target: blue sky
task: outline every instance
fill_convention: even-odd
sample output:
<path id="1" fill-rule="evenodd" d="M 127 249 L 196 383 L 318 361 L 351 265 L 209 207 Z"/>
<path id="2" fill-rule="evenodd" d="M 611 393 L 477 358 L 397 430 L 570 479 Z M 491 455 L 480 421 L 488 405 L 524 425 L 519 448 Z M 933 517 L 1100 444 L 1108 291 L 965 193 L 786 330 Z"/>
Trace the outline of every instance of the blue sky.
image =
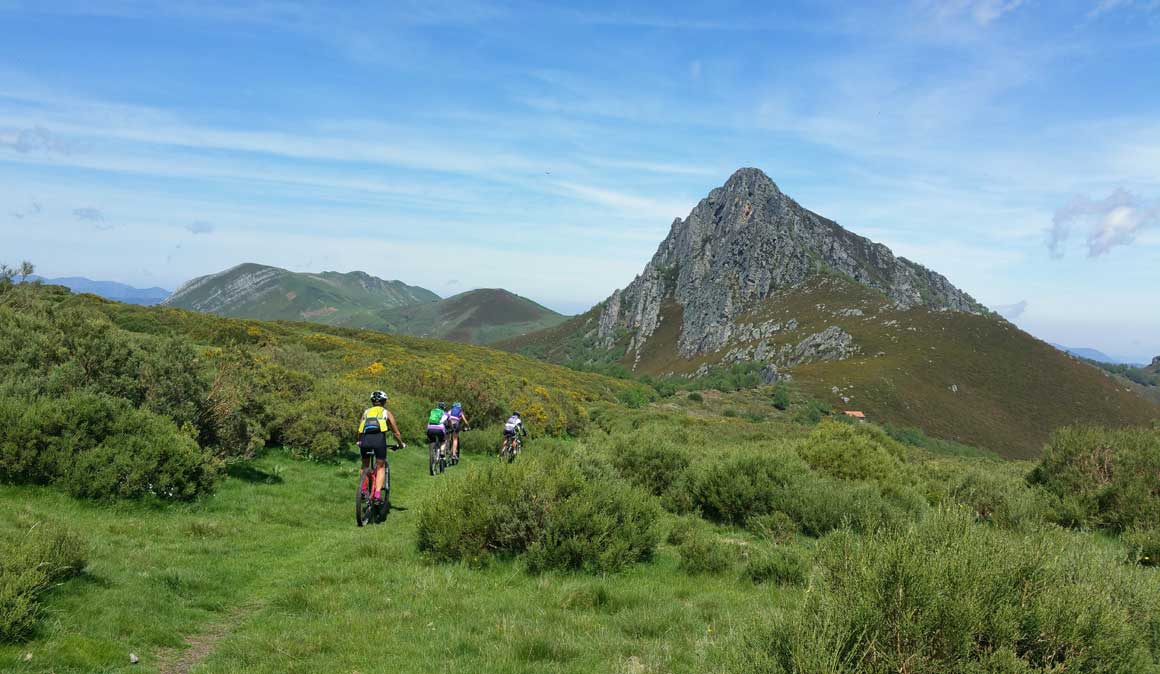
<path id="1" fill-rule="evenodd" d="M 562 311 L 579 312 L 632 280 L 676 218 L 740 166 L 758 166 L 803 205 L 927 265 L 1042 338 L 1143 360 L 1160 349 L 1160 0 L 919 0 L 888 3 L 677 3 L 406 2 L 66 2 L 0 1 L 0 261 L 33 260 L 45 276 L 72 275 L 167 287 L 247 260 L 304 271 L 360 269 L 450 294 L 473 287 L 505 286 Z"/>

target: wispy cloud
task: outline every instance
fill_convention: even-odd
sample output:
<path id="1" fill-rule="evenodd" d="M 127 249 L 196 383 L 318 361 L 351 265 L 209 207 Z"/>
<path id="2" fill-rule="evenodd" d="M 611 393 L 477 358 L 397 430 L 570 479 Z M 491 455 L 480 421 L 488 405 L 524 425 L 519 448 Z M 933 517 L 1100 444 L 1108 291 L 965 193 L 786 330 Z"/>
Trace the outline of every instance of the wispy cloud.
<path id="1" fill-rule="evenodd" d="M 1088 256 L 1095 258 L 1106 254 L 1114 247 L 1131 245 L 1142 230 L 1160 224 L 1160 205 L 1145 202 L 1142 198 L 1124 189 L 1117 189 L 1103 199 L 1094 200 L 1085 196 L 1077 196 L 1055 212 L 1047 241 L 1050 254 L 1056 259 L 1064 257 L 1065 246 L 1076 228 L 1081 228 L 1085 231 Z"/>
<path id="2" fill-rule="evenodd" d="M 79 220 L 91 223 L 96 229 L 104 231 L 112 229 L 113 225 L 107 222 L 104 213 L 99 209 L 91 207 L 76 208 L 72 211 L 74 216 Z"/>
<path id="3" fill-rule="evenodd" d="M 207 234 L 212 233 L 215 229 L 214 224 L 204 221 L 196 221 L 186 226 L 186 229 L 190 232 L 195 235 Z"/>
<path id="4" fill-rule="evenodd" d="M 995 305 L 992 309 L 1009 320 L 1014 321 L 1023 315 L 1028 308 L 1029 304 L 1027 300 L 1023 300 L 1013 304 L 1001 305 Z"/>
<path id="5" fill-rule="evenodd" d="M 0 128 L 0 147 L 24 154 L 39 152 L 52 153 L 68 153 L 69 145 L 46 128 L 39 126 L 29 128 Z"/>

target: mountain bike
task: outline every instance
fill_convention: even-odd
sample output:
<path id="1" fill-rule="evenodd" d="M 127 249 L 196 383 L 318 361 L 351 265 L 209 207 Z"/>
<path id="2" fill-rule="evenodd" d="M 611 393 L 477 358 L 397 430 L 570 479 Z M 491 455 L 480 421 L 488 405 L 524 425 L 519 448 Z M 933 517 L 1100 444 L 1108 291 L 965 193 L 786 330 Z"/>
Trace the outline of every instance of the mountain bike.
<path id="1" fill-rule="evenodd" d="M 429 474 L 432 476 L 442 473 L 446 469 L 448 462 L 445 449 L 446 439 L 444 435 L 444 440 L 440 442 L 433 442 L 429 443 Z"/>
<path id="2" fill-rule="evenodd" d="M 376 468 L 376 461 L 372 458 L 367 467 L 360 470 L 356 499 L 356 520 L 357 526 L 362 527 L 366 524 L 378 524 L 384 522 L 389 514 L 390 506 L 390 468 L 389 461 L 384 461 L 384 478 L 380 503 L 375 504 L 372 497 Z M 386 447 L 392 451 L 396 451 L 402 447 L 397 444 Z"/>
<path id="3" fill-rule="evenodd" d="M 499 455 L 500 459 L 512 464 L 522 448 L 522 441 L 521 436 L 517 433 L 509 443 L 507 437 L 502 444 Z"/>

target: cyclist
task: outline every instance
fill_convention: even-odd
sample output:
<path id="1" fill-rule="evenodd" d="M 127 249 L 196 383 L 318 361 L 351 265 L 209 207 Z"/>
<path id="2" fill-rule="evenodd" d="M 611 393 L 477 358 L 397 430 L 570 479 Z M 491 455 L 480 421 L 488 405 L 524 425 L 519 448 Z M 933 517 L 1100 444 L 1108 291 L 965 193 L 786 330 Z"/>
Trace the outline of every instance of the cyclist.
<path id="1" fill-rule="evenodd" d="M 510 449 L 514 451 L 520 444 L 520 436 L 527 437 L 527 432 L 523 425 L 519 412 L 513 412 L 504 424 L 503 437 L 503 451 Z"/>
<path id="2" fill-rule="evenodd" d="M 463 429 L 469 428 L 469 420 L 462 408 L 462 403 L 458 402 L 454 402 L 448 412 L 447 431 L 451 444 L 451 453 L 453 462 L 457 462 L 459 457 L 459 435 L 462 426 Z"/>
<path id="3" fill-rule="evenodd" d="M 388 429 L 394 436 L 400 448 L 405 448 L 393 414 L 385 408 L 388 397 L 385 392 L 378 390 L 371 394 L 371 407 L 364 411 L 358 426 L 357 441 L 360 451 L 363 469 L 368 469 L 372 455 L 376 462 L 375 477 L 373 487 L 372 500 L 376 506 L 381 505 L 381 491 L 384 483 L 385 475 L 387 443 L 386 436 Z"/>
<path id="4" fill-rule="evenodd" d="M 433 446 L 438 444 L 441 452 L 445 450 L 445 445 L 447 434 L 446 432 L 449 414 L 445 411 L 447 406 L 445 402 L 438 402 L 434 408 L 429 412 L 427 428 L 427 440 L 429 444 Z"/>

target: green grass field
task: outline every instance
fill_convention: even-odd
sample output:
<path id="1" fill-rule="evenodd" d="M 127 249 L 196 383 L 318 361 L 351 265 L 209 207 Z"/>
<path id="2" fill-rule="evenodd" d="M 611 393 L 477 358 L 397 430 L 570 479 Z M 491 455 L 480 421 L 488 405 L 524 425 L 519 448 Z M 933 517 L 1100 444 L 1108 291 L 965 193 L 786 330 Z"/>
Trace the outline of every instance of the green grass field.
<path id="1" fill-rule="evenodd" d="M 415 546 L 416 515 L 439 481 L 455 480 L 493 458 L 473 454 L 443 477 L 427 477 L 424 449 L 410 447 L 392 455 L 395 508 L 384 525 L 358 530 L 353 521 L 353 486 L 357 475 L 355 458 L 338 465 L 296 461 L 278 452 L 235 467 L 216 495 L 198 504 L 157 508 L 135 504 L 99 505 L 70 498 L 48 487 L 0 487 L 0 520 L 9 535 L 42 520 L 67 522 L 86 534 L 94 546 L 87 572 L 49 593 L 45 616 L 32 642 L 0 648 L 0 672 L 320 672 L 425 671 L 480 672 L 704 671 L 723 656 L 715 644 L 761 606 L 797 601 L 798 590 L 766 590 L 732 576 L 691 576 L 679 571 L 676 552 L 664 545 L 652 562 L 607 578 L 581 574 L 528 575 L 513 561 L 499 561 L 483 569 L 424 563 Z M 141 664 L 130 665 L 129 653 L 138 654 Z"/>

